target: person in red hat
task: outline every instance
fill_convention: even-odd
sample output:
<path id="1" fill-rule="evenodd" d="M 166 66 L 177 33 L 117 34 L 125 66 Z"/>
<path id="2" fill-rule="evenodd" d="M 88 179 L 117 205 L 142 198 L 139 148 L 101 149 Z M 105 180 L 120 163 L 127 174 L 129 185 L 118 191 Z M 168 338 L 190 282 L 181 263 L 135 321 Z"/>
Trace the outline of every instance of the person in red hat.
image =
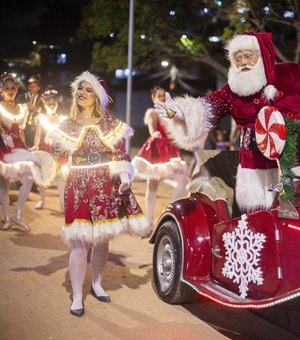
<path id="1" fill-rule="evenodd" d="M 215 92 L 201 98 L 179 97 L 173 101 L 169 95 L 166 103 L 156 103 L 156 108 L 162 116 L 172 118 L 168 120 L 168 128 L 169 132 L 178 145 L 183 148 L 191 148 L 209 131 L 216 127 L 224 116 L 231 115 L 241 130 L 241 139 L 239 152 L 240 162 L 237 173 L 236 192 L 236 200 L 241 211 L 248 212 L 260 209 L 267 209 L 271 207 L 276 193 L 265 189 L 278 183 L 278 176 L 277 161 L 266 158 L 258 149 L 254 130 L 256 119 L 260 110 L 269 105 L 275 107 L 282 115 L 294 120 L 300 120 L 300 66 L 293 63 L 275 63 L 276 54 L 272 41 L 272 34 L 267 32 L 247 32 L 240 35 L 235 35 L 226 45 L 230 66 L 228 74 L 228 83 Z"/>

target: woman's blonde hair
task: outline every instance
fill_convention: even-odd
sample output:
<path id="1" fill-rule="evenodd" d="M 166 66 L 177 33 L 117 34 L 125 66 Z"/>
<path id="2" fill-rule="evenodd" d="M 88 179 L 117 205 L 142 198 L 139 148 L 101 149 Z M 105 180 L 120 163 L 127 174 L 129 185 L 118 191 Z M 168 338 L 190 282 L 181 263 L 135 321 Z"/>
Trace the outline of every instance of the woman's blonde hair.
<path id="1" fill-rule="evenodd" d="M 95 75 L 90 73 L 89 71 L 82 72 L 82 74 L 75 78 L 74 82 L 71 83 L 72 95 L 73 98 L 70 113 L 70 117 L 77 117 L 80 112 L 80 109 L 77 103 L 76 98 L 76 92 L 83 81 L 84 81 L 90 84 L 94 91 L 96 96 L 96 101 L 94 111 L 94 115 L 97 117 L 102 118 L 105 114 L 109 112 L 109 103 L 113 100 L 107 95 L 106 85 L 103 79 Z"/>
<path id="2" fill-rule="evenodd" d="M 97 95 L 96 94 L 96 99 L 94 111 L 93 115 L 96 117 L 103 118 L 108 111 L 103 108 L 100 103 L 100 101 Z M 72 100 L 72 102 L 70 112 L 70 117 L 75 118 L 77 117 L 80 112 L 80 108 L 78 104 L 77 103 L 75 94 L 74 93 Z"/>

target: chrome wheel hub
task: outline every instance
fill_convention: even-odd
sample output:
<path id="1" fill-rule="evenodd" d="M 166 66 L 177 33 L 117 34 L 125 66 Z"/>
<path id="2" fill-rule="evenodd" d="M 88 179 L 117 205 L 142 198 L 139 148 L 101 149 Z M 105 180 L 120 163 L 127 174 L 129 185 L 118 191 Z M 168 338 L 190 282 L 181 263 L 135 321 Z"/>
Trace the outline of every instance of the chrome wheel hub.
<path id="1" fill-rule="evenodd" d="M 171 239 L 166 235 L 161 238 L 158 248 L 156 261 L 158 277 L 161 287 L 162 291 L 168 291 L 173 281 L 175 269 L 175 254 L 173 245 Z"/>

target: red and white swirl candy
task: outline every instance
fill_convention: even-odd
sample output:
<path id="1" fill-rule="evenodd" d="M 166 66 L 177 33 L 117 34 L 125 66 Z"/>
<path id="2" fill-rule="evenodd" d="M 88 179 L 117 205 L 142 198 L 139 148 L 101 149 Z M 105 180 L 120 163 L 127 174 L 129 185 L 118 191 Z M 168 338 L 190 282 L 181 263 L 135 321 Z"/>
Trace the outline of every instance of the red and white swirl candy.
<path id="1" fill-rule="evenodd" d="M 269 159 L 274 160 L 278 159 L 284 148 L 286 139 L 286 130 L 285 123 L 283 117 L 279 111 L 275 107 L 269 106 L 264 106 L 260 111 L 256 119 L 255 126 L 255 132 L 257 144 L 259 149 L 265 157 Z"/>

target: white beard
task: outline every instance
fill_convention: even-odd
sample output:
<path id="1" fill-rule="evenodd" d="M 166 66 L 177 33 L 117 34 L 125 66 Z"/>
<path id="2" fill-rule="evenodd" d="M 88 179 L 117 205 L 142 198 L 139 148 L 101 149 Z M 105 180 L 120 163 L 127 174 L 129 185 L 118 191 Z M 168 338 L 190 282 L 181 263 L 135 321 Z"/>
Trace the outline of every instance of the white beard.
<path id="1" fill-rule="evenodd" d="M 267 85 L 267 82 L 265 74 L 263 62 L 261 56 L 257 63 L 253 66 L 246 66 L 252 69 L 248 71 L 241 71 L 242 67 L 238 68 L 234 65 L 229 68 L 228 77 L 228 84 L 232 92 L 233 92 L 240 96 L 247 96 L 252 95 L 260 91 L 263 87 Z"/>

